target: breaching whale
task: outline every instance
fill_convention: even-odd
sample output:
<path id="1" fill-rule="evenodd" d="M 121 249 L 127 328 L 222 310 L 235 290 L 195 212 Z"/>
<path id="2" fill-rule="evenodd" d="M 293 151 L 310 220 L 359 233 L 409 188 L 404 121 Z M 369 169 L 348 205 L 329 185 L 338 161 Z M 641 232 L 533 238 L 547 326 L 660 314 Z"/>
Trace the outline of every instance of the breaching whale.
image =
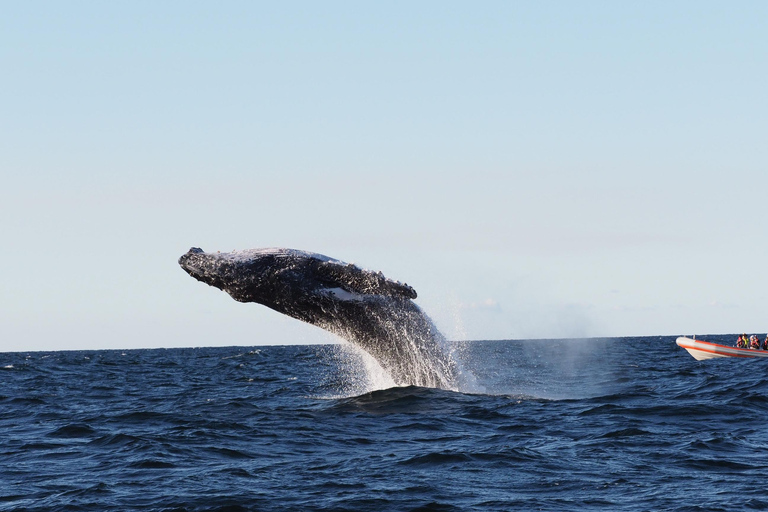
<path id="1" fill-rule="evenodd" d="M 413 301 L 417 295 L 413 287 L 384 277 L 382 273 L 363 269 L 320 254 L 285 248 L 254 249 L 227 253 L 207 253 L 199 248 L 192 248 L 179 259 L 180 266 L 194 278 L 224 291 L 237 301 L 258 303 L 284 314 L 327 330 L 361 348 L 375 358 L 396 384 L 455 389 L 456 365 L 444 352 L 444 338 L 431 321 Z"/>

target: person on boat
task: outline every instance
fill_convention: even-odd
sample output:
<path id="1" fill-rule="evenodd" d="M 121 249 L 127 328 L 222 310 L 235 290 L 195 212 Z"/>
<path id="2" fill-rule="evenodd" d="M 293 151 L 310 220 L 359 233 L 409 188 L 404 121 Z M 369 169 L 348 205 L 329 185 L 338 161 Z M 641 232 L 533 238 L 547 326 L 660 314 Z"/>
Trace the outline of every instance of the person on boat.
<path id="1" fill-rule="evenodd" d="M 737 338 L 736 347 L 737 348 L 745 348 L 745 342 L 746 336 L 744 333 Z"/>
<path id="2" fill-rule="evenodd" d="M 766 335 L 766 338 L 763 343 L 763 350 L 768 350 L 768 335 Z"/>
<path id="3" fill-rule="evenodd" d="M 750 336 L 750 343 L 749 348 L 752 349 L 758 349 L 760 348 L 760 344 L 759 340 L 757 336 L 753 334 L 753 335 Z"/>

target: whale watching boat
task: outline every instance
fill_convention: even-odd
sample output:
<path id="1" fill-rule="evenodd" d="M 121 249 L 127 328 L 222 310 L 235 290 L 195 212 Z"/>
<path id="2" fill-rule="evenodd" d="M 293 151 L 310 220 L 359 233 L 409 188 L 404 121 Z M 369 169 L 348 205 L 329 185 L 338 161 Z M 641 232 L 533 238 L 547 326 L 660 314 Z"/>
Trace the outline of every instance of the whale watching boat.
<path id="1" fill-rule="evenodd" d="M 702 360 L 721 357 L 729 357 L 752 358 L 768 357 L 768 350 L 740 348 L 704 341 L 686 337 L 678 337 L 676 341 L 677 345 L 685 349 L 697 360 Z"/>

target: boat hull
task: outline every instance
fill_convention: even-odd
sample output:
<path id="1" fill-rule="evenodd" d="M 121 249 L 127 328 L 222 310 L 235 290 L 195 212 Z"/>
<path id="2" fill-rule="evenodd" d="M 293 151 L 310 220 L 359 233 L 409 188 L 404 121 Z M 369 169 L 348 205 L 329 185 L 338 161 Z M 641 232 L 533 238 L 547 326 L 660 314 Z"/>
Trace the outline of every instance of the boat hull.
<path id="1" fill-rule="evenodd" d="M 755 358 L 768 357 L 768 351 L 756 349 L 744 349 L 683 337 L 678 337 L 675 343 L 689 352 L 696 360 L 703 360 L 722 357 Z"/>

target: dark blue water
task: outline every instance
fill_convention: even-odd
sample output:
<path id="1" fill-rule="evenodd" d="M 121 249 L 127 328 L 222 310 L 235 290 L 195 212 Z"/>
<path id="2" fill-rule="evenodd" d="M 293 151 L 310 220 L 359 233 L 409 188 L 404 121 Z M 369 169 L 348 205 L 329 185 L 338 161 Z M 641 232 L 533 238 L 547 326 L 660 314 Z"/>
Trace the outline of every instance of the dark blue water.
<path id="1" fill-rule="evenodd" d="M 697 510 L 768 509 L 768 366 L 764 360 L 723 359 L 697 362 L 668 337 L 593 340 L 467 343 L 459 352 L 472 393 L 410 387 L 364 391 L 377 385 L 358 355 L 336 346 L 322 346 L 12 353 L 0 354 L 0 511 L 164 510 L 171 511 L 346 510 Z"/>

